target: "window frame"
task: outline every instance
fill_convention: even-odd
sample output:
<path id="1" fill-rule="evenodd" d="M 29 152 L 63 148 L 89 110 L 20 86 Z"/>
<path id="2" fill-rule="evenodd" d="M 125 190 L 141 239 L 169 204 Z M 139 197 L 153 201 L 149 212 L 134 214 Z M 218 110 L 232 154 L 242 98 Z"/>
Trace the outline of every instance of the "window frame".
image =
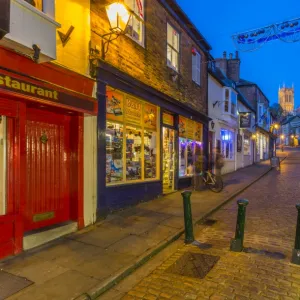
<path id="1" fill-rule="evenodd" d="M 128 31 L 128 26 L 129 26 L 131 21 L 134 22 L 134 20 L 135 20 L 142 23 L 142 36 L 141 41 L 137 40 L 133 35 L 134 34 L 126 33 L 126 37 L 127 36 L 132 39 L 132 40 L 138 44 L 143 47 L 145 47 L 145 0 L 139 0 L 143 2 L 142 4 L 143 8 L 143 17 L 139 16 L 135 11 L 134 9 L 130 7 L 131 6 L 127 4 L 126 0 L 124 2 L 127 7 L 131 10 L 131 14 L 132 14 L 129 20 L 127 27 L 127 31 Z M 132 22 L 132 24 L 132 33 L 134 27 Z M 133 0 L 136 7 L 136 0 Z"/>
<path id="2" fill-rule="evenodd" d="M 181 52 L 181 33 L 176 26 L 174 26 L 172 22 L 168 20 L 167 19 L 166 26 L 166 31 L 167 35 L 166 42 L 166 61 L 167 67 L 171 68 L 174 71 L 178 73 L 180 72 L 180 68 Z M 168 24 L 178 35 L 178 50 L 177 50 L 172 46 L 174 45 L 170 45 L 168 41 Z M 170 47 L 173 52 L 174 50 L 177 54 L 177 61 L 178 67 L 176 70 L 176 68 L 172 66 L 172 62 L 169 63 L 168 56 L 168 47 Z"/>
<path id="3" fill-rule="evenodd" d="M 230 114 L 230 90 L 229 88 L 225 88 L 224 91 L 224 98 L 223 113 L 228 114 Z M 226 104 L 227 106 L 227 110 L 225 110 Z M 228 99 L 226 93 L 228 92 Z"/>
<path id="4" fill-rule="evenodd" d="M 221 153 L 226 161 L 235 161 L 235 146 L 234 148 L 235 142 L 235 132 L 231 130 L 225 128 L 221 128 L 220 131 L 221 149 Z M 227 140 L 223 140 L 222 136 L 222 131 L 227 133 L 229 137 L 229 139 Z M 226 155 L 226 152 L 227 146 L 229 149 L 229 156 L 227 159 Z M 232 158 L 229 157 L 232 156 Z"/>
<path id="5" fill-rule="evenodd" d="M 193 55 L 192 53 L 192 81 L 198 85 L 201 86 L 201 65 L 202 57 L 201 53 L 197 50 L 196 51 L 196 55 Z M 199 61 L 198 59 L 199 57 Z M 198 65 L 199 63 L 199 67 Z M 197 78 L 198 77 L 200 78 Z M 198 79 L 200 80 L 197 80 Z"/>

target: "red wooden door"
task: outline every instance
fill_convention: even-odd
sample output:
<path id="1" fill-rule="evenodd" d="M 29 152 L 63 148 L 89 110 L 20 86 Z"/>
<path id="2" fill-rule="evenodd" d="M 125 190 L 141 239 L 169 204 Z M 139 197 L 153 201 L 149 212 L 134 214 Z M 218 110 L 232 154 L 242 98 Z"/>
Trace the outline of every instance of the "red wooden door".
<path id="1" fill-rule="evenodd" d="M 27 190 L 24 227 L 26 231 L 36 229 L 66 221 L 70 219 L 70 148 L 69 137 L 70 117 L 36 109 L 27 109 L 26 133 L 27 137 Z"/>

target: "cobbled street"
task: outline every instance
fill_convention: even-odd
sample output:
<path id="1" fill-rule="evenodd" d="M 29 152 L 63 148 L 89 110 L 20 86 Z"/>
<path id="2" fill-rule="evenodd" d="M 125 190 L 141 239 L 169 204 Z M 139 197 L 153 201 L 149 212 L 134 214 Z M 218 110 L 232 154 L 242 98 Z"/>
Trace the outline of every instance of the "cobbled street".
<path id="1" fill-rule="evenodd" d="M 152 273 L 145 278 L 123 297 L 122 300 L 145 299 L 159 299 L 163 300 L 170 299 L 209 299 L 213 300 L 230 299 L 272 299 L 293 300 L 300 299 L 300 267 L 290 263 L 292 251 L 294 246 L 297 212 L 295 205 L 300 202 L 299 192 L 300 188 L 300 152 L 298 148 L 289 150 L 287 159 L 282 162 L 280 171 L 273 170 L 260 180 L 214 214 L 209 218 L 216 221 L 211 227 L 204 224 L 198 226 L 196 240 L 200 242 L 199 246 L 191 245 L 183 246 Z M 170 273 L 168 269 L 182 257 L 186 252 L 210 255 L 221 257 L 204 279 L 199 279 Z M 234 236 L 236 223 L 237 211 L 236 201 L 242 198 L 250 200 L 246 213 L 246 224 L 244 245 L 245 251 L 238 253 L 229 251 L 230 241 Z"/>

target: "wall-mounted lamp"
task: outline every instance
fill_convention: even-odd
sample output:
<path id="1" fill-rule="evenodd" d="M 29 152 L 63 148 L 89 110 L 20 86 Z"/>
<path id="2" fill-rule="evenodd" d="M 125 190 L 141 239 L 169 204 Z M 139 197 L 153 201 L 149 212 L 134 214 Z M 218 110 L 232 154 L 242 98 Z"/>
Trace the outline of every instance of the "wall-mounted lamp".
<path id="1" fill-rule="evenodd" d="M 110 26 L 110 32 L 107 33 L 103 35 L 98 34 L 96 31 L 92 30 L 93 32 L 102 38 L 102 51 L 101 55 L 103 60 L 105 59 L 105 54 L 107 53 L 109 46 L 110 42 L 116 39 L 120 36 L 126 34 L 127 26 L 131 16 L 131 12 L 123 3 L 119 2 L 115 2 L 105 7 Z"/>

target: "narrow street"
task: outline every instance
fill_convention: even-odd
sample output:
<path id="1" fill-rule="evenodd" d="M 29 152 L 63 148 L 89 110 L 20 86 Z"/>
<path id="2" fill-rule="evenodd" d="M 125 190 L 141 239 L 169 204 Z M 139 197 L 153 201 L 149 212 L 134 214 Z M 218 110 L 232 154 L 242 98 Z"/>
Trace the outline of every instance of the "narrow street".
<path id="1" fill-rule="evenodd" d="M 288 156 L 281 166 L 281 171 L 272 171 L 258 182 L 249 188 L 236 199 L 232 201 L 210 217 L 214 222 L 197 226 L 195 239 L 200 242 L 200 246 L 188 245 L 178 245 L 178 250 L 168 258 L 148 276 L 144 278 L 121 299 L 127 300 L 138 299 L 215 299 L 288 299 L 292 300 L 300 299 L 300 268 L 290 263 L 292 251 L 294 244 L 297 213 L 295 205 L 300 202 L 299 195 L 300 185 L 299 181 L 300 171 L 300 148 L 288 149 Z M 209 255 L 219 257 L 219 259 L 207 275 L 202 279 L 174 274 L 174 263 L 183 263 L 182 257 L 188 252 L 192 253 Z M 243 253 L 229 252 L 230 240 L 234 235 L 236 222 L 237 208 L 236 200 L 242 198 L 249 199 L 246 215 L 246 224 L 244 245 L 245 249 Z M 114 290 L 100 299 L 117 299 L 121 298 L 117 285 Z M 144 273 L 140 269 L 139 274 Z"/>

